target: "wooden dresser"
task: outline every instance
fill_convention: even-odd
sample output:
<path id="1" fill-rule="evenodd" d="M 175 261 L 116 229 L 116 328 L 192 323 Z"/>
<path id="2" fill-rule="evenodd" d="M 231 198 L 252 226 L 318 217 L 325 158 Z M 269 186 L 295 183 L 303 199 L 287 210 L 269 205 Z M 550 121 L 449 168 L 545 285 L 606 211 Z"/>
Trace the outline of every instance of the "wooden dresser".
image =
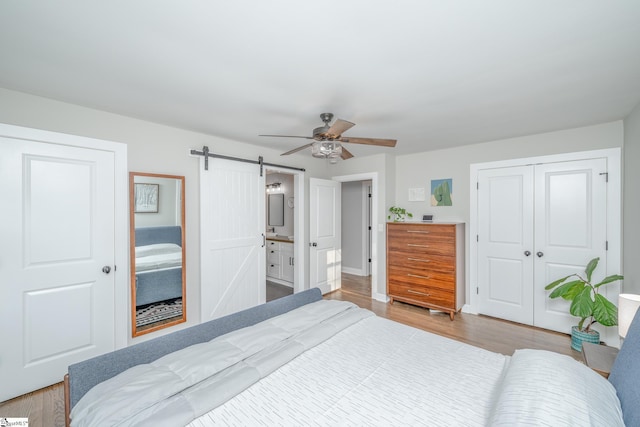
<path id="1" fill-rule="evenodd" d="M 387 226 L 386 242 L 387 254 L 387 291 L 392 303 L 396 300 L 420 306 L 448 312 L 452 321 L 454 314 L 460 310 L 464 301 L 465 290 L 464 263 L 464 223 L 429 223 L 389 222 Z"/>

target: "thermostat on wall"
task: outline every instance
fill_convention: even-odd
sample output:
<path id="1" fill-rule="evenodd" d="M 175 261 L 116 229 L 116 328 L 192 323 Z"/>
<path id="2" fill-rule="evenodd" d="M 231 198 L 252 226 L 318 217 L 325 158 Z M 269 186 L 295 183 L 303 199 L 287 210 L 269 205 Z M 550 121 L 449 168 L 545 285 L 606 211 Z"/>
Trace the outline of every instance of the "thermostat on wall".
<path id="1" fill-rule="evenodd" d="M 422 217 L 422 221 L 433 221 L 433 215 L 428 214 L 424 214 Z"/>

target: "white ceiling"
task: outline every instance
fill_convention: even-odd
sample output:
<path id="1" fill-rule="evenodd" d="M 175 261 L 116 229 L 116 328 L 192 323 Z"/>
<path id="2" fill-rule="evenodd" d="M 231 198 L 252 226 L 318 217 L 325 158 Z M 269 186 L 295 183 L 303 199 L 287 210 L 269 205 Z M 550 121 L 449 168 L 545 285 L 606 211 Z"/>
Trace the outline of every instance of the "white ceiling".
<path id="1" fill-rule="evenodd" d="M 0 87 L 16 90 L 120 114 L 286 151 L 308 142 L 302 139 L 260 138 L 258 134 L 310 135 L 313 128 L 322 125 L 319 114 L 326 111 L 357 124 L 345 136 L 392 138 L 399 140 L 396 149 L 347 145 L 356 156 L 387 152 L 404 154 L 606 122 L 624 118 L 640 101 L 640 0 L 423 0 L 326 0 L 318 2 L 294 0 L 142 0 L 138 1 L 36 0 L 7 0 L 0 2 Z"/>

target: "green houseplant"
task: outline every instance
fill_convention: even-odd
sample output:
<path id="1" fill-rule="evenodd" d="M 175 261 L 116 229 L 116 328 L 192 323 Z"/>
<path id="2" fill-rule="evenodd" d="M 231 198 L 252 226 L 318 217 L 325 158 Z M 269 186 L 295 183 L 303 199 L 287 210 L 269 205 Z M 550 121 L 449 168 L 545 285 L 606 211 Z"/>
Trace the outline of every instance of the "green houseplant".
<path id="1" fill-rule="evenodd" d="M 406 216 L 410 218 L 414 217 L 413 216 L 411 212 L 406 211 L 406 209 L 394 206 L 393 206 L 389 208 L 389 212 L 391 212 L 391 214 L 387 216 L 390 221 L 393 218 L 393 222 L 404 221 Z"/>
<path id="2" fill-rule="evenodd" d="M 592 275 L 598 264 L 600 258 L 594 258 L 586 266 L 584 275 L 572 274 L 557 280 L 547 285 L 546 290 L 553 290 L 548 297 L 553 298 L 561 297 L 571 303 L 569 311 L 571 315 L 581 318 L 577 326 L 572 327 L 572 348 L 581 352 L 583 341 L 599 343 L 600 339 L 599 332 L 591 329 L 592 324 L 599 323 L 605 326 L 617 326 L 617 307 L 605 297 L 599 293 L 600 288 L 604 285 L 624 279 L 622 275 L 614 275 L 608 276 L 598 283 L 592 283 Z"/>

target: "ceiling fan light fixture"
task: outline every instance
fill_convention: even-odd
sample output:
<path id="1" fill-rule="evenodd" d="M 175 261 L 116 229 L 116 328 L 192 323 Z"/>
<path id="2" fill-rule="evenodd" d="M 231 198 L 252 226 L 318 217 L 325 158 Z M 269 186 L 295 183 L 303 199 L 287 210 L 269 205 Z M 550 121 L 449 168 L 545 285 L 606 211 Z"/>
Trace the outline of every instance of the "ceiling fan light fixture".
<path id="1" fill-rule="evenodd" d="M 340 157 L 342 153 L 342 147 L 339 142 L 331 141 L 315 141 L 311 146 L 312 152 L 312 156 L 318 158 L 332 159 L 336 159 Z"/>

